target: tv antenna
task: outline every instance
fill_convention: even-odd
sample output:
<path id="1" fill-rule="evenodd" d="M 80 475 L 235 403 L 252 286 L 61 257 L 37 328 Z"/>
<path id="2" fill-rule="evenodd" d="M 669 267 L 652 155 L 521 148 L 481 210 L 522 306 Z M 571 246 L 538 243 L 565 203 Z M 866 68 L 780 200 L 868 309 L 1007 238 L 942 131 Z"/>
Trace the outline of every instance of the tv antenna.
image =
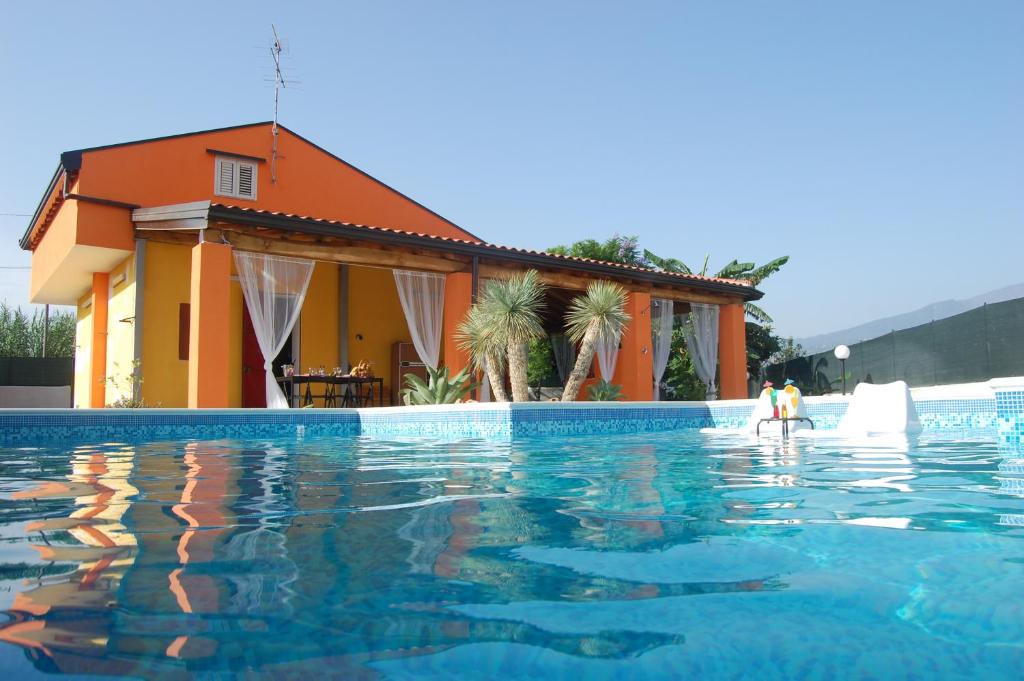
<path id="1" fill-rule="evenodd" d="M 286 81 L 282 74 L 281 65 L 281 60 L 282 46 L 281 41 L 276 31 L 276 28 L 272 23 L 273 41 L 270 51 L 275 64 L 274 89 L 274 111 L 272 129 L 272 146 L 271 169 L 271 177 L 272 183 L 276 183 L 276 168 L 278 144 L 278 119 L 279 97 L 280 90 L 286 86 Z"/>

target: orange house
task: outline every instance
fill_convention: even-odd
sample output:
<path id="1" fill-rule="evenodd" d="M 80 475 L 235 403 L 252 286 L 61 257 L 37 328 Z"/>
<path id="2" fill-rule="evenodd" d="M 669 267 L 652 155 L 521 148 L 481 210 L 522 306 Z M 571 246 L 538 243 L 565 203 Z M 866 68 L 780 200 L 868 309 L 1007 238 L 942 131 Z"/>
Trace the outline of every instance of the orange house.
<path id="1" fill-rule="evenodd" d="M 368 359 L 390 395 L 400 377 L 392 366 L 396 344 L 409 343 L 411 336 L 392 273 L 393 269 L 442 275 L 444 288 L 441 363 L 456 371 L 468 361 L 455 345 L 454 332 L 470 306 L 480 281 L 534 268 L 548 285 L 556 305 L 598 278 L 616 281 L 627 289 L 630 325 L 620 342 L 614 379 L 629 400 L 652 400 L 651 297 L 672 300 L 677 310 L 695 302 L 719 305 L 719 384 L 722 398 L 747 397 L 743 302 L 762 296 L 747 282 L 692 276 L 498 246 L 485 241 L 286 128 L 266 122 L 65 152 L 20 244 L 32 252 L 31 301 L 77 306 L 74 406 L 102 407 L 131 396 L 163 407 L 260 407 L 263 391 L 262 361 L 231 252 L 272 254 L 314 262 L 302 310 L 282 356 L 298 367 L 336 367 Z"/>

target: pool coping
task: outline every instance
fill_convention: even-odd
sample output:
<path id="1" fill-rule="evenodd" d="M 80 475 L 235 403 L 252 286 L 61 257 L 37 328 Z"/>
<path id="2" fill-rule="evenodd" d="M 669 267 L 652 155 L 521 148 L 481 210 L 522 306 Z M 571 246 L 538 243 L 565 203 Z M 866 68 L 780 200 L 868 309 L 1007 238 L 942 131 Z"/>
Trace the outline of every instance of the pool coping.
<path id="1" fill-rule="evenodd" d="M 506 440 L 518 437 L 591 435 L 654 432 L 708 428 L 730 429 L 744 427 L 756 400 L 738 400 L 675 402 L 581 402 L 473 403 L 345 409 L 187 409 L 165 408 L 141 409 L 0 409 L 0 442 L 16 444 L 51 441 L 132 441 L 173 439 L 245 438 L 324 434 L 386 438 L 497 439 Z M 1024 444 L 1024 378 L 995 380 L 987 383 L 912 390 L 924 431 L 956 433 L 971 432 L 988 433 L 1010 444 Z M 807 410 L 819 429 L 835 428 L 850 400 L 849 394 L 806 397 Z"/>

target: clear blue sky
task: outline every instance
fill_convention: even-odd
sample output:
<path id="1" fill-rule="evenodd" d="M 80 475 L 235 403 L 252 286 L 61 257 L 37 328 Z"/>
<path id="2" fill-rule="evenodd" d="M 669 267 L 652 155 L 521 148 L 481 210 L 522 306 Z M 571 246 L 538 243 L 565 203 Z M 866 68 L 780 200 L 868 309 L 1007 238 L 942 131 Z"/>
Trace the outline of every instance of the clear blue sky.
<path id="1" fill-rule="evenodd" d="M 616 233 L 637 234 L 652 251 L 698 264 L 708 252 L 716 266 L 733 257 L 759 261 L 790 253 L 792 262 L 763 288 L 780 332 L 799 336 L 824 332 L 945 298 L 965 297 L 1024 279 L 1024 1 L 926 2 L 423 3 L 326 3 L 293 10 L 293 3 L 8 3 L 2 24 L 4 162 L 0 171 L 0 213 L 32 213 L 63 150 L 266 119 L 271 115 L 269 40 L 271 21 L 291 45 L 285 66 L 302 84 L 284 93 L 281 122 L 490 241 L 533 248 Z M 27 265 L 16 243 L 28 218 L 0 215 L 0 266 Z M 0 270 L 0 296 L 19 304 L 27 300 L 27 270 Z"/>

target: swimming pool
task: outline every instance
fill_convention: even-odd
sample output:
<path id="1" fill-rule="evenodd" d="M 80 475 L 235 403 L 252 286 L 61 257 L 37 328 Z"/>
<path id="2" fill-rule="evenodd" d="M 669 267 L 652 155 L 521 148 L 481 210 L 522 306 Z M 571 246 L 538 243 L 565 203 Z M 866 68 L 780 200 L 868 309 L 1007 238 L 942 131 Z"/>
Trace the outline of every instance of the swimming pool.
<path id="1" fill-rule="evenodd" d="M 849 444 L 824 441 L 763 444 L 692 432 L 452 441 L 319 435 L 85 445 L 50 443 L 0 448 L 0 668 L 18 678 L 49 673 L 127 677 L 222 678 L 236 673 L 297 678 L 705 678 L 950 678 L 1019 679 L 1024 664 L 1024 454 L 983 437 L 952 442 L 930 436 Z"/>

